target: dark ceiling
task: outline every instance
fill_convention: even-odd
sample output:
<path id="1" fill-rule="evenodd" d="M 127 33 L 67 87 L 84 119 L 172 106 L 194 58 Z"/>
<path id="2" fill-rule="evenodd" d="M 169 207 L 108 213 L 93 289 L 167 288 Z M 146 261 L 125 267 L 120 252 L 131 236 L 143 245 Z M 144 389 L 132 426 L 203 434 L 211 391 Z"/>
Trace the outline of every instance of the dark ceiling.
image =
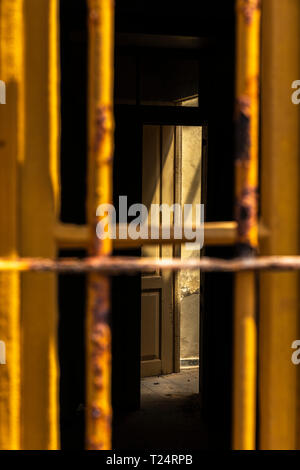
<path id="1" fill-rule="evenodd" d="M 219 1 L 203 0 L 184 0 L 180 1 L 164 0 L 116 0 L 116 31 L 121 32 L 144 33 L 197 36 L 225 36 L 233 34 L 234 24 L 234 0 Z"/>

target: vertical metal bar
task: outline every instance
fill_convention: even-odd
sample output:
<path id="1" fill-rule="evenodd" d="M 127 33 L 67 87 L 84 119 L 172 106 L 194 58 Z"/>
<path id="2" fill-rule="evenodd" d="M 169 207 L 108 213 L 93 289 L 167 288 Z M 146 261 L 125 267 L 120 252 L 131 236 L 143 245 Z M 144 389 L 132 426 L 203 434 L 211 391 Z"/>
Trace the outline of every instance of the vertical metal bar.
<path id="1" fill-rule="evenodd" d="M 109 255 L 111 251 L 111 241 L 107 239 L 102 241 L 96 237 L 96 209 L 100 204 L 111 202 L 112 194 L 113 123 L 112 107 L 113 95 L 113 62 L 114 4 L 112 0 L 88 0 L 89 55 L 88 76 L 89 89 L 88 96 L 89 141 L 88 170 L 88 192 L 87 211 L 90 230 L 91 242 L 89 249 L 89 255 Z M 86 346 L 87 350 L 86 363 L 87 396 L 86 419 L 86 448 L 97 450 L 106 450 L 111 448 L 111 392 L 110 388 L 111 370 L 111 332 L 109 322 L 110 298 L 110 282 L 108 277 L 92 272 L 88 277 L 88 296 L 86 330 Z"/>
<path id="2" fill-rule="evenodd" d="M 270 230 L 270 236 L 263 240 L 260 246 L 260 255 L 295 255 L 299 253 L 299 224 L 300 128 L 300 106 L 292 103 L 292 82 L 300 77 L 300 2 L 296 0 L 264 0 L 262 10 L 262 172 L 261 210 L 263 221 Z M 292 450 L 300 447 L 299 422 L 299 388 L 299 368 L 294 365 L 291 359 L 292 352 L 291 345 L 299 336 L 299 273 L 273 273 L 261 273 L 259 338 L 260 354 L 259 360 L 260 370 L 259 394 L 260 398 L 260 448 L 266 450 Z"/>
<path id="3" fill-rule="evenodd" d="M 23 118 L 24 105 L 23 44 L 23 0 L 0 0 L 0 79 L 6 83 L 6 104 L 0 104 L 0 160 L 1 164 L 0 179 L 0 256 L 11 258 L 18 256 L 18 190 L 17 185 L 18 165 L 22 159 L 24 147 Z M 19 274 L 15 272 L 0 274 L 0 341 L 5 342 L 6 356 L 6 363 L 0 365 L 0 449 L 15 450 L 20 448 L 20 434 L 21 430 L 20 413 L 20 322 L 19 300 L 20 294 Z"/>
<path id="4" fill-rule="evenodd" d="M 56 258 L 56 243 L 53 232 L 58 215 L 59 189 L 58 163 L 59 159 L 58 137 L 59 131 L 59 105 L 58 101 L 59 81 L 58 42 L 58 0 L 25 0 L 23 11 L 26 45 L 24 57 L 25 91 L 24 132 L 25 136 L 24 157 L 19 169 L 20 201 L 19 217 L 20 221 L 20 252 L 22 256 L 43 257 Z M 52 450 L 59 448 L 59 393 L 58 386 L 59 374 L 57 340 L 58 308 L 57 303 L 57 280 L 54 272 L 39 277 L 32 272 L 21 276 L 22 357 L 22 390 L 21 403 L 22 435 L 21 439 L 22 449 L 33 449 Z M 41 322 L 41 310 L 44 314 Z"/>
<path id="5" fill-rule="evenodd" d="M 238 240 L 237 247 L 239 256 L 254 256 L 258 245 L 257 202 L 258 168 L 259 97 L 260 7 L 260 0 L 236 0 L 237 35 L 236 56 L 236 130 L 235 191 L 236 201 L 235 212 L 238 225 Z M 236 274 L 235 279 L 234 351 L 233 433 L 233 449 L 255 449 L 256 435 L 256 356 L 257 344 L 255 274 L 250 272 Z"/>

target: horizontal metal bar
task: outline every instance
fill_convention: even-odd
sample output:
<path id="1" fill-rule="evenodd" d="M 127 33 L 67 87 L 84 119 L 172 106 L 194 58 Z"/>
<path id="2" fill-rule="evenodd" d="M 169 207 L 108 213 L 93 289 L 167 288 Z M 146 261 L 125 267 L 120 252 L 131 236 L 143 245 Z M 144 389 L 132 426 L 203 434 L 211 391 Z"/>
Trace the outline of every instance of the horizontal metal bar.
<path id="1" fill-rule="evenodd" d="M 300 270 L 300 256 L 274 256 L 237 258 L 229 260 L 212 258 L 206 257 L 183 260 L 176 258 L 157 259 L 152 258 L 100 256 L 81 259 L 60 259 L 56 260 L 37 258 L 30 258 L 8 259 L 0 258 L 0 272 L 17 271 L 24 272 L 28 271 L 43 272 L 79 273 L 84 272 L 101 272 L 111 274 L 127 273 L 130 274 L 142 271 L 152 271 L 156 269 L 169 270 L 175 271 L 183 269 L 196 270 L 201 270 L 205 272 L 211 272 L 215 271 L 222 272 L 253 271 L 293 271 Z"/>
<path id="2" fill-rule="evenodd" d="M 54 237 L 58 248 L 65 249 L 63 248 L 87 249 L 89 244 L 90 238 L 90 231 L 88 225 L 81 225 L 61 223 L 57 223 L 54 228 Z"/>
<path id="3" fill-rule="evenodd" d="M 237 240 L 237 223 L 234 221 L 224 222 L 206 222 L 204 225 L 204 246 L 223 246 L 234 245 Z M 78 225 L 58 223 L 55 228 L 54 234 L 58 248 L 86 248 L 89 243 L 89 230 L 87 225 Z M 171 235 L 170 239 L 164 239 L 160 238 L 156 240 L 152 239 L 143 240 L 119 239 L 113 240 L 113 245 L 115 249 L 125 249 L 138 248 L 142 246 L 153 245 L 165 245 L 170 244 L 174 245 L 189 242 L 193 242 L 193 240 L 188 240 L 183 237 L 182 239 L 175 239 Z M 260 239 L 266 238 L 269 234 L 268 230 L 263 224 L 259 224 L 259 235 Z M 117 225 L 116 231 L 117 235 L 119 233 Z"/>

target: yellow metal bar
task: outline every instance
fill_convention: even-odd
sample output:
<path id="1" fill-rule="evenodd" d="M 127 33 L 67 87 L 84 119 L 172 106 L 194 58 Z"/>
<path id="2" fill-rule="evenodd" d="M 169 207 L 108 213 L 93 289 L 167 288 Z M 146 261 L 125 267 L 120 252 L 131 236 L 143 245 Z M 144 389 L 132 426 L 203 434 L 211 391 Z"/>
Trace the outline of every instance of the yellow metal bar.
<path id="1" fill-rule="evenodd" d="M 89 244 L 89 228 L 85 225 L 79 225 L 60 223 L 56 223 L 54 230 L 54 236 L 58 247 L 63 248 L 86 248 Z M 204 242 L 205 246 L 213 246 L 234 245 L 237 241 L 237 221 L 230 221 L 228 222 L 206 222 L 204 225 Z M 113 242 L 113 246 L 118 249 L 123 248 L 129 248 L 142 246 L 150 244 L 179 244 L 188 241 L 183 238 L 179 240 L 171 236 L 169 240 L 161 238 L 157 240 L 151 239 L 144 240 L 140 239 L 136 240 L 126 239 L 126 240 L 116 238 Z M 260 223 L 259 226 L 259 239 L 262 240 L 269 236 L 269 230 L 264 224 Z M 116 230 L 117 238 L 119 231 L 118 226 L 117 225 Z"/>
<path id="2" fill-rule="evenodd" d="M 237 31 L 236 72 L 236 124 L 237 128 L 236 171 L 236 218 L 238 225 L 238 254 L 251 256 L 256 252 L 258 242 L 257 199 L 258 171 L 259 89 L 260 13 L 260 0 L 236 0 Z M 234 379 L 233 402 L 233 449 L 250 450 L 255 449 L 256 433 L 256 353 L 257 347 L 255 274 L 251 272 L 236 273 L 235 280 L 234 346 Z"/>
<path id="3" fill-rule="evenodd" d="M 86 248 L 89 246 L 90 238 L 90 231 L 88 225 L 80 225 L 61 223 L 60 222 L 55 225 L 54 230 L 54 235 L 58 248 L 75 248 L 79 249 L 82 248 Z"/>
<path id="4" fill-rule="evenodd" d="M 111 251 L 111 240 L 100 241 L 96 235 L 96 209 L 100 204 L 111 202 L 112 194 L 113 123 L 112 109 L 113 85 L 113 62 L 114 8 L 112 0 L 88 0 L 89 52 L 89 65 L 88 69 L 89 85 L 89 156 L 87 213 L 90 232 L 90 242 L 89 251 L 90 255 L 109 255 Z M 86 332 L 86 368 L 87 372 L 86 383 L 87 396 L 86 417 L 86 448 L 98 450 L 111 448 L 111 392 L 110 388 L 111 368 L 111 333 L 109 323 L 110 297 L 110 285 L 109 278 L 99 273 L 93 273 L 88 275 L 88 294 Z"/>
<path id="5" fill-rule="evenodd" d="M 262 31 L 262 183 L 261 208 L 263 217 L 270 229 L 270 237 L 261 244 L 261 255 L 294 255 L 299 253 L 299 186 L 300 164 L 300 107 L 292 103 L 291 96 L 294 91 L 291 87 L 292 82 L 300 78 L 300 2 L 296 0 L 263 0 Z M 267 273 L 260 276 L 260 317 L 259 340 L 260 354 L 259 358 L 260 434 L 260 448 L 268 450 L 300 449 L 299 420 L 299 393 L 297 389 L 300 369 L 291 362 L 291 345 L 294 340 L 299 339 L 299 273 Z"/>
<path id="6" fill-rule="evenodd" d="M 26 0 L 24 3 L 25 43 L 25 150 L 20 170 L 20 250 L 23 256 L 56 258 L 56 246 L 53 234 L 58 208 L 58 131 L 59 127 L 58 92 L 59 81 L 58 52 L 58 0 Z M 58 319 L 56 274 L 52 273 L 41 275 L 29 273 L 21 277 L 22 352 L 22 449 L 57 449 L 59 445 L 58 377 L 57 334 Z"/>
<path id="7" fill-rule="evenodd" d="M 24 83 L 22 58 L 23 54 L 23 21 L 22 16 L 23 0 L 0 0 L 0 79 L 6 83 L 6 104 L 0 104 L 0 208 L 0 254 L 12 259 L 18 255 L 17 238 L 18 231 L 17 204 L 17 168 L 23 152 L 23 83 Z M 0 449 L 20 449 L 20 351 L 19 274 L 15 273 L 0 273 L 0 340 L 5 342 L 6 348 L 6 364 L 0 365 Z"/>

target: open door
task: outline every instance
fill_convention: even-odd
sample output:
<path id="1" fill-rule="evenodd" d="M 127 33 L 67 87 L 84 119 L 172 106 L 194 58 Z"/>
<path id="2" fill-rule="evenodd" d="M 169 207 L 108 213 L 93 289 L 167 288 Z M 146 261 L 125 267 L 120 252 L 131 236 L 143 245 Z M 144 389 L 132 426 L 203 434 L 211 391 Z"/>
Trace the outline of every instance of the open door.
<path id="1" fill-rule="evenodd" d="M 141 285 L 141 377 L 172 373 L 174 369 L 174 292 L 174 273 L 157 270 L 152 273 L 142 274 Z M 174 169 L 175 141 L 176 126 L 144 125 L 143 130 L 143 165 L 142 188 L 142 200 L 151 215 L 150 204 L 166 204 L 170 206 L 174 203 L 175 187 Z M 173 245 L 154 245 L 142 247 L 142 257 L 148 256 L 160 258 L 166 257 L 170 258 L 173 254 Z"/>
<path id="2" fill-rule="evenodd" d="M 141 285 L 141 376 L 162 375 L 180 371 L 180 367 L 187 367 L 199 364 L 200 295 L 200 271 L 183 271 L 174 273 L 157 271 L 142 274 Z M 147 208 L 151 221 L 151 204 L 165 205 L 170 208 L 169 223 L 173 225 L 174 214 L 171 210 L 174 203 L 179 204 L 183 208 L 187 204 L 193 207 L 194 217 L 196 205 L 201 203 L 202 145 L 207 141 L 202 139 L 203 128 L 199 126 L 166 125 L 143 125 L 142 194 L 143 203 Z M 200 248 L 186 247 L 186 244 L 161 244 L 144 245 L 142 249 L 142 257 L 165 258 L 180 257 L 184 259 L 200 257 Z M 160 229 L 162 229 L 162 214 L 160 214 Z"/>

